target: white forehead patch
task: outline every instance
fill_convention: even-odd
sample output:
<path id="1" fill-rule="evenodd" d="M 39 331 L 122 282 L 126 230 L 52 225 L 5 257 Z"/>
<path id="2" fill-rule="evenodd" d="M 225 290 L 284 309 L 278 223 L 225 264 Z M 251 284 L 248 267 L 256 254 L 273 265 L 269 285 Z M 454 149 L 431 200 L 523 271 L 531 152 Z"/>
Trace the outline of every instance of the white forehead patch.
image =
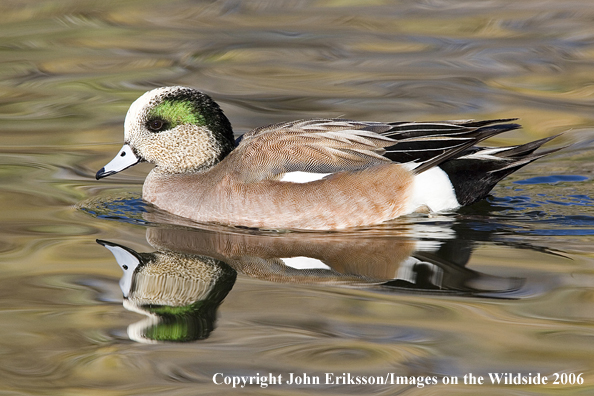
<path id="1" fill-rule="evenodd" d="M 145 116 L 149 109 L 159 103 L 161 98 L 166 94 L 176 90 L 189 89 L 181 86 L 173 86 L 169 87 L 160 87 L 146 92 L 137 99 L 131 104 L 126 116 L 124 124 L 125 129 L 124 134 L 125 138 L 127 139 L 131 133 L 142 125 L 145 120 Z"/>

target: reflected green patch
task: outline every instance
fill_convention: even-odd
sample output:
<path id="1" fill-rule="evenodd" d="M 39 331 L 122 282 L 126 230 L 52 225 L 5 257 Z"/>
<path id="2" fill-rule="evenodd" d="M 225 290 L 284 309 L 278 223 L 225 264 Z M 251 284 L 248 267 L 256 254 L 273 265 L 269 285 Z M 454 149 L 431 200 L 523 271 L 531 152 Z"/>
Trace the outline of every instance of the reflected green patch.
<path id="1" fill-rule="evenodd" d="M 181 315 L 188 314 L 192 312 L 197 311 L 201 309 L 205 302 L 203 301 L 199 301 L 193 304 L 185 306 L 168 306 L 164 305 L 160 306 L 151 306 L 145 307 L 146 311 L 159 315 Z"/>
<path id="2" fill-rule="evenodd" d="M 178 320 L 170 323 L 160 323 L 158 325 L 145 329 L 144 336 L 148 339 L 156 341 L 175 342 L 185 342 L 192 341 L 203 338 L 210 333 L 210 329 L 204 329 L 198 324 L 192 321 L 182 321 Z"/>

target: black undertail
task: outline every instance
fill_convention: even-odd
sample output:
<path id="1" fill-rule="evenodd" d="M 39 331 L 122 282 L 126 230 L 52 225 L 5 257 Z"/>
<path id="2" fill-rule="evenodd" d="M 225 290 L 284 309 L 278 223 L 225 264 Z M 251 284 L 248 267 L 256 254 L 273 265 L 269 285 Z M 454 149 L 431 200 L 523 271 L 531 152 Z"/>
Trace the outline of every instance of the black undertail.
<path id="1" fill-rule="evenodd" d="M 548 154 L 562 149 L 562 147 L 534 153 L 540 146 L 556 137 L 554 136 L 517 146 L 502 148 L 490 155 L 483 155 L 483 153 L 499 149 L 485 148 L 473 148 L 470 153 L 464 153 L 460 157 L 443 162 L 439 167 L 447 173 L 454 188 L 457 200 L 462 205 L 469 205 L 486 197 L 496 184 L 504 178 L 526 165 Z"/>

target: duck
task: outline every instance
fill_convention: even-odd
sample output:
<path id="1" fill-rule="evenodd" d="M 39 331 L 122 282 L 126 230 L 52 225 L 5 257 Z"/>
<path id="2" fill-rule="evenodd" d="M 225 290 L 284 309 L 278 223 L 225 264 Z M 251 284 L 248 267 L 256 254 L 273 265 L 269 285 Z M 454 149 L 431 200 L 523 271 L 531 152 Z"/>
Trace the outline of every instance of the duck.
<path id="1" fill-rule="evenodd" d="M 172 86 L 149 90 L 131 104 L 124 121 L 124 145 L 115 158 L 96 173 L 96 180 L 110 176 L 141 162 L 148 162 L 155 165 L 146 178 L 142 190 L 142 198 L 160 209 L 199 223 L 214 223 L 237 227 L 280 230 L 339 230 L 370 226 L 415 213 L 447 213 L 484 199 L 500 180 L 524 166 L 559 149 L 537 150 L 558 135 L 519 145 L 503 147 L 476 146 L 485 139 L 520 128 L 515 119 L 461 120 L 438 122 L 393 122 L 359 121 L 337 118 L 304 119 L 278 123 L 253 129 L 236 139 L 230 122 L 218 104 L 208 95 L 192 87 Z"/>

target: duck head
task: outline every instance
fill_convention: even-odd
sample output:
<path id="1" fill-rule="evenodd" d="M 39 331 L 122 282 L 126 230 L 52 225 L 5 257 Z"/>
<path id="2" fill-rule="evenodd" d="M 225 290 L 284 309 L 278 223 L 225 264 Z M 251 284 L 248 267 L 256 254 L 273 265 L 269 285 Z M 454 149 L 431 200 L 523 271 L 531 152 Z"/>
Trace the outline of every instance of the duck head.
<path id="1" fill-rule="evenodd" d="M 184 173 L 208 169 L 224 158 L 234 148 L 233 132 L 229 121 L 220 108 L 209 96 L 193 88 L 175 86 L 159 88 L 146 92 L 131 105 L 125 120 L 124 145 L 115 158 L 95 174 L 97 179 L 112 175 L 143 161 L 154 163 L 159 171 L 165 173 Z"/>

